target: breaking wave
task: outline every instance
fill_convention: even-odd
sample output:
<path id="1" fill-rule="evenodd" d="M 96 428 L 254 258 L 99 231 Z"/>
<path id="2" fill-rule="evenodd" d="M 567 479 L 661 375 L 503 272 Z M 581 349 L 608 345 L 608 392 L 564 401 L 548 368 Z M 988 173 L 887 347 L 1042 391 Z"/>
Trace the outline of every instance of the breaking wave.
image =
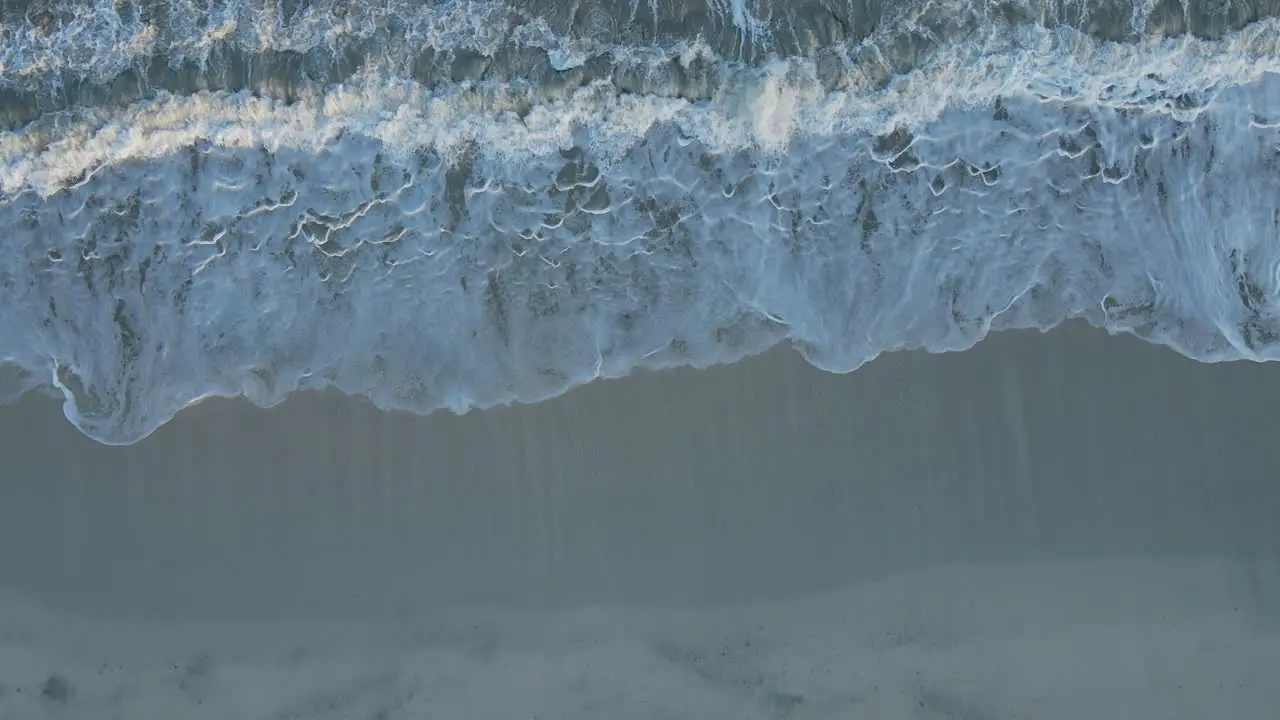
<path id="1" fill-rule="evenodd" d="M 993 329 L 1051 327 L 1072 317 L 1165 344 L 1201 361 L 1280 358 L 1280 78 L 1280 25 L 1260 9 L 1205 17 L 1149 4 L 1069 17 L 1058 7 L 928 4 L 840 17 L 733 2 L 661 12 L 650 6 L 582 7 L 565 18 L 517 3 L 435 3 L 376 6 L 311 5 L 255 14 L 244 4 L 184 13 L 109 2 L 0 13 L 0 108 L 0 362 L 0 400 L 49 383 L 64 396 L 67 418 L 100 442 L 133 443 L 200 398 L 232 395 L 271 405 L 298 388 L 335 387 L 386 407 L 421 412 L 543 400 L 598 377 L 624 376 L 636 369 L 725 363 L 789 342 L 818 367 L 843 373 L 890 349 L 964 350 Z"/>

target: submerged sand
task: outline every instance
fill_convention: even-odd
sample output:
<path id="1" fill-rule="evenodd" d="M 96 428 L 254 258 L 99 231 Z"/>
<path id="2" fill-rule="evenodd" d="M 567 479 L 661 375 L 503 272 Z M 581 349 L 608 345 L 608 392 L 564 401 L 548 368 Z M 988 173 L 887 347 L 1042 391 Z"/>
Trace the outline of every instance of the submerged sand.
<path id="1" fill-rule="evenodd" d="M 889 354 L 848 376 L 825 375 L 783 350 L 728 367 L 642 375 L 590 385 L 542 404 L 426 418 L 377 411 L 362 401 L 325 394 L 300 395 L 266 411 L 241 402 L 210 401 L 189 410 L 134 447 L 104 447 L 77 433 L 47 398 L 27 397 L 0 412 L 0 717 L 362 718 L 366 717 L 725 718 L 1081 718 L 1267 718 L 1280 699 L 1271 677 L 1280 660 L 1280 446 L 1275 440 L 1280 367 L 1244 363 L 1204 365 L 1135 340 L 1072 325 L 1047 333 L 1003 333 L 962 354 Z"/>

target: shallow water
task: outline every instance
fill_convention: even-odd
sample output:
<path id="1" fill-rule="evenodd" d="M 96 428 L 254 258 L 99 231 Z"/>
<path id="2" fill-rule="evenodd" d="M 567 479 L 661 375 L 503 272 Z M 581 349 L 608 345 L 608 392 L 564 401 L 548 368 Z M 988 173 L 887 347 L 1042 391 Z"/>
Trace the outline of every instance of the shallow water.
<path id="1" fill-rule="evenodd" d="M 1202 364 L 1128 337 L 1110 337 L 1075 323 L 1048 333 L 1000 332 L 966 353 L 887 355 L 848 376 L 823 373 L 781 348 L 727 367 L 648 373 L 589 385 L 543 403 L 423 417 L 381 411 L 335 393 L 301 393 L 269 411 L 222 399 L 201 403 L 132 447 L 104 447 L 70 427 L 47 398 L 28 397 L 0 411 L 0 692 L 0 714 L 21 718 L 416 718 L 441 714 L 472 717 L 829 719 L 867 713 L 879 718 L 1271 718 L 1280 696 L 1272 671 L 1280 657 L 1280 498 L 1270 470 L 1280 461 L 1271 419 L 1280 376 L 1266 363 Z"/>

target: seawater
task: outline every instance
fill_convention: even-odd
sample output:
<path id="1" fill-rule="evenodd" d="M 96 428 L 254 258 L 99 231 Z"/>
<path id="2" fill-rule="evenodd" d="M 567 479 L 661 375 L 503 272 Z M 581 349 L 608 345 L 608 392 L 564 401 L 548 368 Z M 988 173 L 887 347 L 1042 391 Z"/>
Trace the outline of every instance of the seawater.
<path id="1" fill-rule="evenodd" d="M 649 368 L 722 364 L 789 342 L 817 367 L 844 373 L 891 349 L 964 350 L 995 329 L 1052 327 L 1072 317 L 1151 340 L 1203 361 L 1280 358 L 1280 21 L 1280 3 L 1074 2 L 595 2 L 324 2 L 56 0 L 0 4 L 0 400 L 41 386 L 61 394 L 67 418 L 98 441 L 123 445 L 143 438 L 183 408 L 208 396 L 242 396 L 266 406 L 297 389 L 331 387 L 413 413 L 539 401 L 591 380 Z"/>

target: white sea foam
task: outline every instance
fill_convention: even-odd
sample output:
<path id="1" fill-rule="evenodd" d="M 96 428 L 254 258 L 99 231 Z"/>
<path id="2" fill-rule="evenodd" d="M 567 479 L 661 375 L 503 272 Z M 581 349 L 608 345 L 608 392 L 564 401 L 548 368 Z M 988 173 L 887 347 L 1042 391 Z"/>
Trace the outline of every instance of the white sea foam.
<path id="1" fill-rule="evenodd" d="M 993 328 L 1050 327 L 1072 316 L 1148 338 L 1203 360 L 1280 357 L 1280 246 L 1274 183 L 1280 164 L 1280 24 L 1265 20 L 1219 42 L 1184 38 L 1107 44 L 1068 28 L 992 26 L 974 37 L 944 43 L 914 70 L 884 83 L 855 62 L 833 86 L 810 59 L 776 60 L 762 67 L 729 66 L 710 100 L 622 92 L 604 80 L 544 98 L 520 83 L 427 85 L 368 69 L 344 84 L 292 103 L 244 94 L 205 93 L 52 114 L 0 138 L 0 227 L 5 227 L 0 274 L 0 357 L 61 388 L 70 420 L 104 443 L 135 442 L 199 397 L 240 394 L 267 405 L 295 388 L 334 386 L 390 406 L 422 412 L 538 400 L 591 380 L 647 367 L 728 362 L 790 340 L 818 367 L 847 372 L 885 350 L 915 346 L 937 351 L 968 348 Z"/>
<path id="2" fill-rule="evenodd" d="M 315 49 L 332 50 L 344 42 L 371 37 L 391 16 L 403 22 L 417 45 L 491 52 L 517 26 L 516 19 L 506 17 L 509 5 L 495 1 L 433 3 L 398 0 L 382 3 L 319 2 L 305 5 L 291 17 L 283 17 L 276 3 L 169 0 L 152 4 L 153 17 L 144 17 L 135 5 L 110 0 L 49 4 L 60 16 L 44 23 L 30 12 L 18 22 L 0 24 L 0 86 L 22 87 L 58 83 L 61 73 L 102 83 L 156 56 L 174 67 L 187 62 L 205 66 L 218 50 L 233 49 L 256 55 L 267 51 L 304 53 Z"/>

